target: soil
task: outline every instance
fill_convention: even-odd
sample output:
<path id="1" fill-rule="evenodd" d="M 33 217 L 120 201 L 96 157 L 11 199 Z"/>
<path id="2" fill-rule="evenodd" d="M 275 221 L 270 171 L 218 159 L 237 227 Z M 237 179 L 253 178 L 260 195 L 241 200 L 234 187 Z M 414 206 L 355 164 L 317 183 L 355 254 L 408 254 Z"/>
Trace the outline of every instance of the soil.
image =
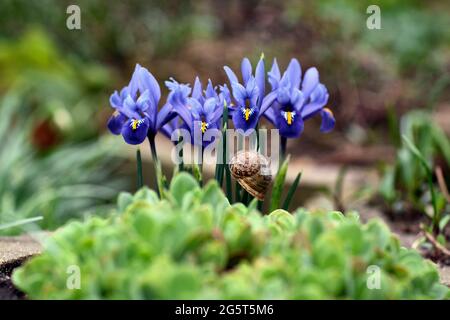
<path id="1" fill-rule="evenodd" d="M 0 300 L 21 300 L 26 298 L 25 294 L 16 288 L 14 286 L 11 279 L 11 275 L 13 270 L 23 264 L 26 259 L 18 259 L 0 266 Z"/>

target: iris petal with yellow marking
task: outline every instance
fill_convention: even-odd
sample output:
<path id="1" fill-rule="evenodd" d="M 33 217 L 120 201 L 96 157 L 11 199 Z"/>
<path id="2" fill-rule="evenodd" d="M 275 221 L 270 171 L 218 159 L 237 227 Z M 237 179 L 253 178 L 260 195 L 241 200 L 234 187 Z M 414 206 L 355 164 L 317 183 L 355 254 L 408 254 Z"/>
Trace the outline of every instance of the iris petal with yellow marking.
<path id="1" fill-rule="evenodd" d="M 130 119 L 122 128 L 121 132 L 124 139 L 128 144 L 136 145 L 143 142 L 147 136 L 149 129 L 150 124 L 148 118 L 141 119 Z"/>

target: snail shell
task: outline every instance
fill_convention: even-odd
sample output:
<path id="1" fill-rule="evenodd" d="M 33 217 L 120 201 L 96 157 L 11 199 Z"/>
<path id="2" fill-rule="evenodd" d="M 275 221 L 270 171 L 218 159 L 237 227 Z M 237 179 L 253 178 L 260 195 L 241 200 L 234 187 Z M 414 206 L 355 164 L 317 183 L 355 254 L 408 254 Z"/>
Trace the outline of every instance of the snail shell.
<path id="1" fill-rule="evenodd" d="M 231 160 L 229 165 L 231 174 L 246 191 L 260 200 L 264 200 L 265 193 L 271 181 L 271 175 L 269 161 L 261 154 L 255 151 L 239 151 Z"/>

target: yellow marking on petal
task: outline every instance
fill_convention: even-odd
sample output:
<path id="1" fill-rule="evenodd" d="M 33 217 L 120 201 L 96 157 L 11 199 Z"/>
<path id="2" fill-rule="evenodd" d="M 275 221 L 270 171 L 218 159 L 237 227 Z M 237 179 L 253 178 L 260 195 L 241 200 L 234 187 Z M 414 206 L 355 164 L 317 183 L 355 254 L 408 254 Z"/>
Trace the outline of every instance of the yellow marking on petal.
<path id="1" fill-rule="evenodd" d="M 115 117 L 119 116 L 120 113 L 116 110 L 113 112 L 113 116 Z"/>
<path id="2" fill-rule="evenodd" d="M 332 116 L 334 117 L 334 115 L 332 111 L 328 108 L 326 108 L 322 109 L 326 112 L 327 112 Z"/>
<path id="3" fill-rule="evenodd" d="M 246 108 L 245 111 L 245 120 L 248 121 L 249 120 L 250 112 L 250 108 Z"/>
<path id="4" fill-rule="evenodd" d="M 262 52 L 260 57 L 260 61 L 261 60 L 265 58 L 264 52 Z"/>
<path id="5" fill-rule="evenodd" d="M 133 121 L 132 119 L 132 130 L 136 130 L 139 123 L 139 120 L 134 119 Z"/>
<path id="6" fill-rule="evenodd" d="M 287 114 L 287 121 L 288 125 L 291 125 L 292 123 L 292 112 L 288 111 Z"/>
<path id="7" fill-rule="evenodd" d="M 202 121 L 201 125 L 201 129 L 202 133 L 205 133 L 206 129 L 207 129 L 208 125 L 205 121 Z"/>

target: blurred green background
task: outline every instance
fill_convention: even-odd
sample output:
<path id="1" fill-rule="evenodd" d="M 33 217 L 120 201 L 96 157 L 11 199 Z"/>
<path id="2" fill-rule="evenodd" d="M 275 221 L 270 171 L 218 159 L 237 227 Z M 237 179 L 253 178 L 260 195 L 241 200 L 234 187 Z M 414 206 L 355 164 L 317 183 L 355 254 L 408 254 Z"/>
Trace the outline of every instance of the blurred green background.
<path id="1" fill-rule="evenodd" d="M 421 109 L 432 119 L 437 118 L 447 124 L 450 92 L 450 3 L 441 1 L 397 0 L 368 1 L 364 0 L 265 1 L 249 0 L 211 1 L 201 0 L 131 1 L 121 2 L 104 1 L 28 0 L 1 0 L 0 8 L 0 140 L 0 224 L 37 215 L 44 216 L 42 227 L 53 228 L 82 212 L 103 212 L 122 188 L 133 189 L 134 172 L 123 168 L 124 156 L 117 141 L 106 135 L 105 124 L 110 113 L 108 99 L 112 91 L 126 84 L 136 62 L 148 67 L 161 83 L 170 76 L 184 82 L 191 82 L 196 74 L 217 84 L 226 82 L 222 65 L 238 66 L 244 55 L 255 61 L 263 51 L 270 66 L 274 56 L 284 68 L 292 57 L 298 58 L 304 69 L 314 65 L 319 69 L 321 80 L 330 90 L 329 107 L 335 112 L 337 127 L 333 134 L 317 135 L 318 125 L 307 124 L 303 138 L 290 142 L 290 153 L 312 156 L 319 163 L 360 166 L 374 166 L 396 162 L 396 148 L 400 148 L 399 127 L 401 117 L 415 109 Z M 382 193 L 391 205 L 406 188 L 409 197 L 415 197 L 415 188 L 404 187 L 392 168 L 381 168 L 389 173 Z M 380 5 L 382 30 L 369 30 L 366 26 L 366 8 L 372 4 Z M 66 26 L 66 7 L 76 3 L 81 9 L 81 30 L 69 30 Z M 427 153 L 432 158 L 440 155 L 446 146 Z"/>

